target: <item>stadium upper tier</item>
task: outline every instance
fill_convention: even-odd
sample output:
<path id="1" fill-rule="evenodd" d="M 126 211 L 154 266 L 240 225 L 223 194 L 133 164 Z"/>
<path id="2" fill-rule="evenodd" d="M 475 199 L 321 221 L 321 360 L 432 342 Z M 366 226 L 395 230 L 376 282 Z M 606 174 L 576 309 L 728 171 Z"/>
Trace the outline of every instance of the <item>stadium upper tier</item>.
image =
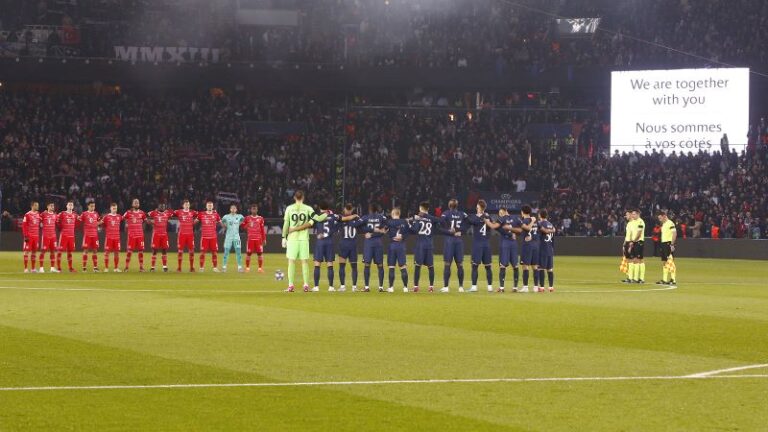
<path id="1" fill-rule="evenodd" d="M 4 43 L 4 55 L 116 57 L 116 46 L 181 47 L 217 48 L 222 61 L 272 61 L 386 67 L 520 69 L 534 72 L 560 66 L 657 67 L 700 66 L 724 63 L 760 68 L 768 63 L 768 2 L 757 0 L 710 1 L 652 0 L 618 2 L 601 0 L 523 0 L 514 2 L 501 0 L 288 0 L 267 2 L 191 1 L 92 0 L 45 2 L 22 0 L 0 0 L 0 42 Z M 572 18 L 601 18 L 596 32 L 566 33 L 554 23 L 557 16 Z M 256 8 L 260 20 L 248 20 L 248 7 Z M 272 8 L 290 12 L 288 16 L 273 13 Z"/>

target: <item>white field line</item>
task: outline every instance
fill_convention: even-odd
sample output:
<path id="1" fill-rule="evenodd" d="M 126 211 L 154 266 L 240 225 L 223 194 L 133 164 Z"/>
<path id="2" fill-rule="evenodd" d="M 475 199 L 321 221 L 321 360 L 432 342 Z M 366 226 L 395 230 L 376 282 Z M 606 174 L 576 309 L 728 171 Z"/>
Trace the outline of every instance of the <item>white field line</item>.
<path id="1" fill-rule="evenodd" d="M 363 381 L 327 381 L 305 382 L 272 382 L 250 383 L 222 383 L 176 384 L 122 385 L 54 386 L 0 387 L 0 392 L 27 391 L 85 390 L 120 390 L 143 389 L 190 389 L 199 388 L 292 387 L 341 386 L 390 385 L 425 384 L 483 383 L 517 383 L 540 382 L 589 382 L 612 381 L 663 381 L 686 380 L 739 379 L 763 379 L 768 378 L 768 374 L 756 374 L 754 375 L 716 375 L 698 376 L 694 375 L 672 376 L 619 376 L 597 377 L 557 377 L 523 378 L 432 379 L 375 380 Z"/>
<path id="2" fill-rule="evenodd" d="M 285 292 L 281 290 L 228 290 L 224 289 L 220 290 L 214 289 L 133 289 L 111 288 L 93 288 L 85 287 L 81 288 L 69 287 L 32 287 L 10 286 L 0 286 L 0 290 L 42 291 L 53 291 L 96 292 L 117 292 L 140 293 L 213 293 L 236 294 L 277 294 Z M 625 290 L 557 290 L 556 293 L 633 293 L 676 290 L 676 287 L 666 287 L 662 288 L 656 288 Z M 510 293 L 514 296 L 524 296 L 524 293 Z M 538 294 L 544 295 L 540 293 L 528 293 L 529 295 Z M 488 297 L 481 294 L 475 296 L 482 297 Z M 467 295 L 473 295 L 468 292 Z"/>
<path id="3" fill-rule="evenodd" d="M 751 365 L 722 369 L 709 371 L 688 375 L 685 377 L 696 378 L 704 378 L 727 373 L 732 372 L 736 372 L 746 370 L 756 369 L 763 368 L 768 368 L 768 364 L 757 364 Z"/>

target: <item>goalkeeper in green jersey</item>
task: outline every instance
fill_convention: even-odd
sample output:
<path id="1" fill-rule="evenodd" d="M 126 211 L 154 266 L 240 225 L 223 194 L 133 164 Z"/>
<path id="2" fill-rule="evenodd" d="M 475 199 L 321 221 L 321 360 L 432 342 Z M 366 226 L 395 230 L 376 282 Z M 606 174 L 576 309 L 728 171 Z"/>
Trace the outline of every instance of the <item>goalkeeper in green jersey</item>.
<path id="1" fill-rule="evenodd" d="M 224 250 L 222 270 L 227 272 L 227 264 L 231 248 L 235 248 L 238 272 L 243 272 L 242 261 L 242 250 L 240 232 L 240 227 L 243 222 L 244 218 L 238 211 L 237 205 L 233 204 L 230 207 L 230 213 L 224 216 L 221 220 L 222 225 L 226 228 L 226 234 L 224 244 Z"/>
<path id="2" fill-rule="evenodd" d="M 282 232 L 282 245 L 286 250 L 286 256 L 288 260 L 288 281 L 289 285 L 285 292 L 294 292 L 294 281 L 295 263 L 298 259 L 302 265 L 303 287 L 305 292 L 309 291 L 309 268 L 308 261 L 310 257 L 309 236 L 309 232 L 307 228 L 312 226 L 316 222 L 321 222 L 328 216 L 325 214 L 317 215 L 312 207 L 304 204 L 304 194 L 301 190 L 297 190 L 294 194 L 295 203 L 288 206 L 285 211 Z"/>

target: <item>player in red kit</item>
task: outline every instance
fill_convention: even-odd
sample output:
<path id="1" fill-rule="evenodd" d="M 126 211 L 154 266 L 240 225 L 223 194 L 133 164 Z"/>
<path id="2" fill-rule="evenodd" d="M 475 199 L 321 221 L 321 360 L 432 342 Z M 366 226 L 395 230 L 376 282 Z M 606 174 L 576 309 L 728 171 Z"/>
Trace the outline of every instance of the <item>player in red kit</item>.
<path id="1" fill-rule="evenodd" d="M 197 221 L 197 212 L 190 209 L 190 201 L 185 199 L 182 204 L 182 209 L 174 211 L 174 216 L 179 220 L 177 249 L 178 263 L 177 272 L 182 272 L 182 266 L 183 254 L 185 249 L 189 252 L 189 258 L 190 272 L 194 272 L 194 225 Z"/>
<path id="2" fill-rule="evenodd" d="M 140 204 L 139 199 L 135 198 L 132 201 L 132 208 L 123 215 L 128 235 L 126 261 L 124 269 L 125 272 L 129 271 L 130 263 L 133 251 L 138 251 L 139 271 L 144 272 L 143 263 L 143 252 L 145 248 L 144 240 L 144 223 L 147 217 L 145 212 L 140 209 Z"/>
<path id="3" fill-rule="evenodd" d="M 150 271 L 155 272 L 157 254 L 158 250 L 162 251 L 162 263 L 164 272 L 168 272 L 167 261 L 167 252 L 169 244 L 167 228 L 169 218 L 173 216 L 174 212 L 166 208 L 166 204 L 160 203 L 156 210 L 150 211 L 148 215 L 149 219 L 149 223 L 153 226 L 152 243 L 152 254 Z"/>
<path id="4" fill-rule="evenodd" d="M 55 211 L 55 203 L 47 203 L 46 210 L 40 214 L 43 228 L 43 232 L 41 250 L 39 258 L 40 266 L 39 272 L 44 272 L 44 260 L 45 252 L 48 251 L 50 255 L 50 271 L 55 273 L 59 271 L 56 267 L 56 254 L 58 249 L 56 232 L 58 216 Z"/>
<path id="5" fill-rule="evenodd" d="M 61 258 L 62 252 L 67 251 L 67 256 L 68 268 L 70 272 L 76 272 L 73 266 L 73 253 L 75 249 L 75 229 L 79 218 L 76 212 L 74 212 L 74 202 L 70 200 L 67 202 L 65 211 L 59 213 L 57 217 L 57 223 L 60 229 L 59 246 L 57 256 L 57 269 L 61 272 Z"/>
<path id="6" fill-rule="evenodd" d="M 250 272 L 251 254 L 256 253 L 258 257 L 258 272 L 263 273 L 263 246 L 266 245 L 266 240 L 264 218 L 258 214 L 258 205 L 253 203 L 250 207 L 250 215 L 246 216 L 242 224 L 246 227 L 247 233 L 246 272 Z"/>
<path id="7" fill-rule="evenodd" d="M 199 271 L 204 271 L 205 255 L 207 251 L 211 252 L 213 267 L 213 272 L 218 272 L 218 259 L 217 255 L 218 247 L 217 230 L 221 223 L 221 218 L 214 209 L 214 203 L 211 201 L 206 201 L 206 210 L 198 213 L 197 217 L 201 224 L 201 253 L 199 267 Z"/>
<path id="8" fill-rule="evenodd" d="M 24 269 L 25 273 L 31 272 L 35 273 L 37 270 L 36 264 L 37 256 L 36 256 L 40 241 L 40 227 L 41 217 L 38 210 L 39 206 L 38 202 L 33 201 L 30 206 L 30 211 L 26 213 L 23 219 L 22 228 L 24 243 L 23 249 Z M 31 260 L 31 268 L 29 266 Z"/>
<path id="9" fill-rule="evenodd" d="M 118 207 L 116 203 L 111 203 L 110 208 L 110 213 L 106 215 L 102 218 L 102 223 L 105 227 L 105 234 L 104 259 L 105 271 L 109 272 L 109 257 L 110 253 L 114 253 L 114 272 L 120 272 L 119 265 L 119 255 L 121 248 L 120 240 L 121 234 L 120 228 L 123 217 L 118 212 Z"/>
<path id="10" fill-rule="evenodd" d="M 87 210 L 80 215 L 80 221 L 83 227 L 83 237 L 82 248 L 83 252 L 82 259 L 82 268 L 83 272 L 87 271 L 87 260 L 89 250 L 92 255 L 93 272 L 99 272 L 98 265 L 98 259 L 97 255 L 99 247 L 98 231 L 98 227 L 101 223 L 100 216 L 95 210 L 95 202 L 92 201 L 87 204 Z"/>

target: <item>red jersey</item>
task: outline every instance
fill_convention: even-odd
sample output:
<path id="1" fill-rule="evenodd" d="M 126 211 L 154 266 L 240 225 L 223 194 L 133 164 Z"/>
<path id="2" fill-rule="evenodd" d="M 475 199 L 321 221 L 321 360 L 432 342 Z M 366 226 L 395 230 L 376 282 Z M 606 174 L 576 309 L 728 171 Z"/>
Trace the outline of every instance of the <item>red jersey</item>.
<path id="1" fill-rule="evenodd" d="M 57 218 L 57 222 L 60 228 L 60 232 L 61 236 L 66 237 L 75 237 L 75 229 L 77 222 L 79 218 L 77 213 L 73 212 L 63 211 L 58 214 Z"/>
<path id="2" fill-rule="evenodd" d="M 56 228 L 58 216 L 55 212 L 50 212 L 46 210 L 40 214 L 43 226 L 43 239 L 56 239 Z"/>
<path id="3" fill-rule="evenodd" d="M 39 239 L 40 233 L 40 228 L 41 216 L 38 211 L 30 211 L 25 214 L 23 220 L 22 227 L 22 231 L 25 238 L 35 239 Z"/>
<path id="4" fill-rule="evenodd" d="M 193 236 L 193 229 L 194 221 L 197 215 L 197 212 L 193 210 L 187 210 L 179 209 L 174 212 L 174 216 L 179 220 L 179 224 L 178 233 L 181 236 Z"/>
<path id="5" fill-rule="evenodd" d="M 246 226 L 248 238 L 250 240 L 263 241 L 265 237 L 265 230 L 264 217 L 257 215 L 258 216 L 247 215 L 241 224 Z"/>
<path id="6" fill-rule="evenodd" d="M 213 210 L 210 214 L 206 211 L 200 211 L 197 216 L 201 223 L 201 238 L 208 239 L 217 238 L 217 226 L 221 219 L 217 212 Z"/>
<path id="7" fill-rule="evenodd" d="M 123 215 L 123 219 L 126 221 L 126 225 L 129 238 L 144 237 L 143 224 L 147 217 L 145 212 L 141 210 L 129 210 Z"/>
<path id="8" fill-rule="evenodd" d="M 98 223 L 100 218 L 98 213 L 94 211 L 84 211 L 80 216 L 80 221 L 83 225 L 83 233 L 85 237 L 93 237 L 98 236 Z"/>
<path id="9" fill-rule="evenodd" d="M 121 215 L 117 214 L 111 214 L 111 213 L 104 216 L 103 219 L 105 227 L 106 239 L 113 239 L 120 240 L 120 225 L 123 219 Z"/>
<path id="10" fill-rule="evenodd" d="M 148 217 L 153 220 L 153 236 L 161 235 L 162 236 L 167 236 L 168 234 L 167 230 L 168 222 L 169 218 L 173 216 L 174 212 L 170 210 L 166 210 L 161 212 L 157 210 L 153 210 L 149 212 Z"/>

